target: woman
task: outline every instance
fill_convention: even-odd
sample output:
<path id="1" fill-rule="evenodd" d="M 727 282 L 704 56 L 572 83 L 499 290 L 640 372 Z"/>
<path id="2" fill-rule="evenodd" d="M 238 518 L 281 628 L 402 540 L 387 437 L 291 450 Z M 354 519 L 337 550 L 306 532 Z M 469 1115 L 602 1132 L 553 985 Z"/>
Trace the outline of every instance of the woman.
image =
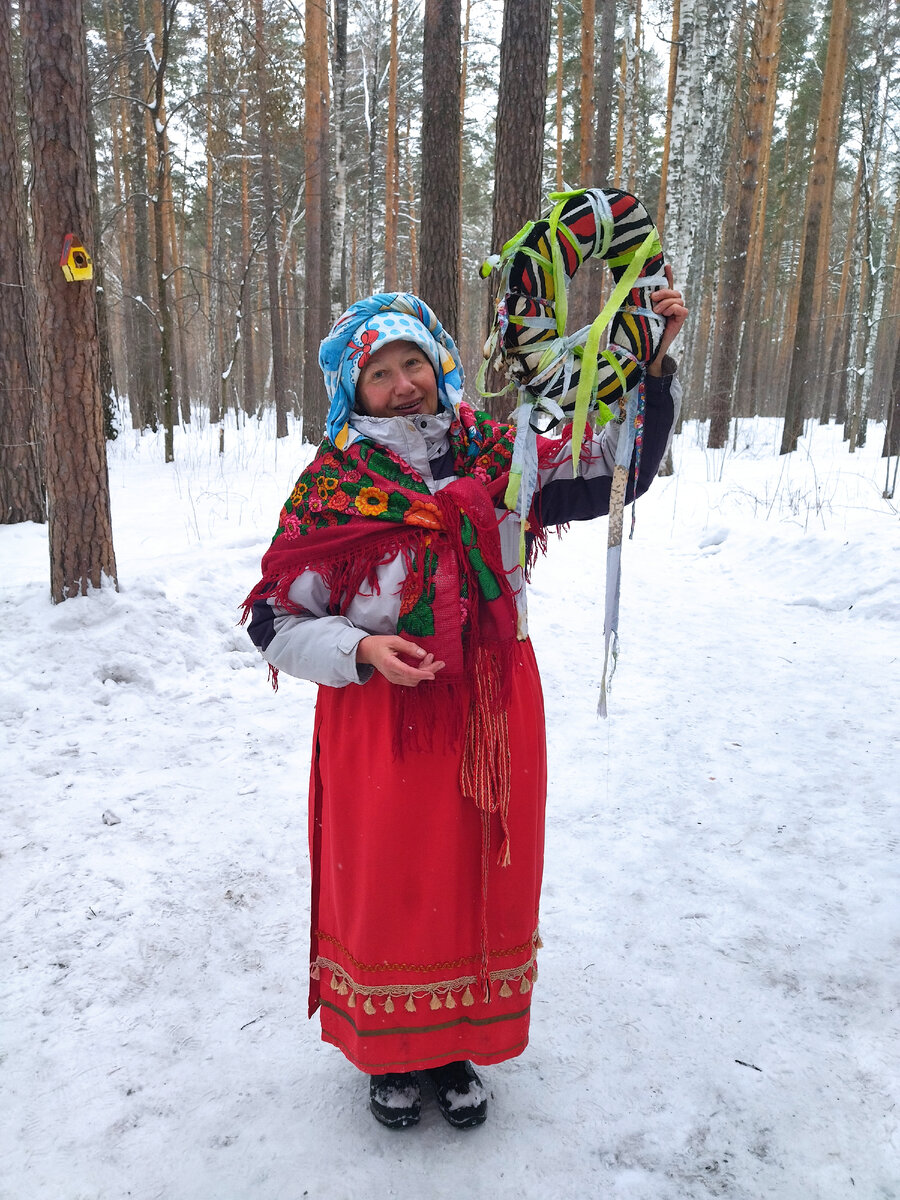
<path id="1" fill-rule="evenodd" d="M 396 1129 L 416 1124 L 420 1111 L 419 1073 L 430 1076 L 442 1115 L 458 1129 L 483 1123 L 488 1103 L 472 1063 L 493 1064 L 520 1054 L 527 1044 L 531 987 L 536 977 L 546 775 L 543 702 L 527 628 L 518 518 L 503 507 L 514 432 L 462 402 L 463 373 L 456 347 L 431 310 L 413 295 L 390 293 L 358 302 L 339 319 L 319 351 L 330 403 L 326 440 L 282 508 L 278 530 L 263 560 L 263 577 L 246 602 L 251 636 L 273 669 L 318 682 L 309 803 L 312 880 L 309 1012 L 319 1009 L 323 1037 L 370 1077 L 370 1109 L 380 1122 Z M 540 439 L 540 483 L 528 525 L 534 550 L 547 526 L 606 513 L 619 428 L 614 422 L 587 440 L 575 479 L 567 439 Z M 670 287 L 654 293 L 653 307 L 667 322 L 659 353 L 649 369 L 639 495 L 655 477 L 675 421 L 679 390 L 666 351 L 687 315 L 679 293 Z"/>

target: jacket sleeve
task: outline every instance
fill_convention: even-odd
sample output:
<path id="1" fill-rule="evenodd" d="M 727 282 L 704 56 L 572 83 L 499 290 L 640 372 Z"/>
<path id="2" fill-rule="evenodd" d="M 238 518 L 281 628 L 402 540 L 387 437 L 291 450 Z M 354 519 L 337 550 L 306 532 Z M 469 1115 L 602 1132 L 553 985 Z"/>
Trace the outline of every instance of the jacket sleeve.
<path id="1" fill-rule="evenodd" d="M 541 476 L 534 507 L 540 523 L 544 527 L 602 516 L 608 514 L 612 477 L 621 425 L 611 422 L 593 436 L 576 477 L 572 476 L 570 441 L 563 440 L 559 456 Z M 660 377 L 646 376 L 643 444 L 636 493 L 639 497 L 649 488 L 667 451 L 680 408 L 682 391 L 680 382 L 675 374 L 676 364 L 668 355 L 663 364 L 664 374 Z M 628 504 L 635 499 L 633 458 L 625 498 Z"/>
<path id="2" fill-rule="evenodd" d="M 355 626 L 347 617 L 327 614 L 327 591 L 321 578 L 315 571 L 307 571 L 295 581 L 290 590 L 290 599 L 304 610 L 300 615 L 290 614 L 267 601 L 261 601 L 253 606 L 248 632 L 265 660 L 279 671 L 320 684 L 335 687 L 365 683 L 374 672 L 372 666 L 356 663 L 356 648 L 368 631 Z"/>

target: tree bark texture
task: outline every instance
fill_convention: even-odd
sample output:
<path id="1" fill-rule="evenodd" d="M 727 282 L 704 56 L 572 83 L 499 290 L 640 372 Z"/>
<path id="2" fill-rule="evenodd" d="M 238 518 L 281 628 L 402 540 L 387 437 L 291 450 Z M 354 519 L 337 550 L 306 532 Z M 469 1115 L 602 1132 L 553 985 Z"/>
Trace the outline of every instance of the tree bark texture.
<path id="1" fill-rule="evenodd" d="M 826 63 L 817 126 L 815 149 L 808 182 L 798 289 L 798 306 L 780 452 L 784 454 L 796 449 L 803 423 L 804 404 L 808 382 L 808 351 L 812 328 L 812 300 L 820 237 L 828 233 L 827 227 L 823 230 L 828 184 L 838 144 L 838 135 L 847 51 L 849 16 L 846 0 L 833 0 Z"/>
<path id="2" fill-rule="evenodd" d="M 165 449 L 164 454 L 166 463 L 174 461 L 174 427 L 177 408 L 174 385 L 173 355 L 174 351 L 174 330 L 167 283 L 164 222 L 169 160 L 169 151 L 164 110 L 164 79 L 168 56 L 171 23 L 174 18 L 174 4 L 169 0 L 163 0 L 159 13 L 162 24 L 155 51 L 157 58 L 153 83 L 153 98 L 150 110 L 153 120 L 156 156 L 155 190 L 153 200 L 153 210 L 158 328 L 160 340 L 160 358 Z"/>
<path id="3" fill-rule="evenodd" d="M 385 171 L 385 238 L 384 261 L 384 291 L 389 292 L 398 291 L 398 274 L 397 259 L 399 188 L 397 119 L 398 37 L 398 0 L 391 0 L 390 41 L 388 72 L 388 106 Z"/>
<path id="4" fill-rule="evenodd" d="M 732 412 L 732 403 L 753 211 L 757 195 L 760 147 L 772 134 L 765 126 L 769 95 L 776 85 L 784 0 L 759 0 L 753 37 L 750 86 L 740 153 L 740 175 L 735 174 L 736 191 L 725 222 L 722 263 L 719 279 L 718 304 L 711 368 L 709 448 L 723 448 L 727 442 Z"/>
<path id="5" fill-rule="evenodd" d="M 158 428 L 160 384 L 158 326 L 155 313 L 150 307 L 152 297 L 151 268 L 153 259 L 149 214 L 148 149 L 146 131 L 144 30 L 134 0 L 123 6 L 126 14 L 125 39 L 129 65 L 128 87 L 131 98 L 130 109 L 128 172 L 130 187 L 127 202 L 134 212 L 133 244 L 130 248 L 131 267 L 128 282 L 129 295 L 126 300 L 131 346 L 128 356 L 129 368 L 128 392 L 135 428 Z"/>
<path id="6" fill-rule="evenodd" d="M 318 362 L 319 345 L 328 332 L 330 321 L 330 237 L 328 177 L 329 169 L 329 118 L 328 39 L 325 7 L 321 0 L 306 0 L 306 97 L 304 134 L 306 215 L 303 401 L 304 431 L 309 440 L 316 440 L 324 431 L 327 412 L 327 399 Z"/>
<path id="7" fill-rule="evenodd" d="M 460 0 L 426 0 L 424 15 L 422 161 L 419 285 L 419 294 L 433 309 L 442 323 L 454 337 L 458 337 L 461 254 L 460 197 Z"/>
<path id="8" fill-rule="evenodd" d="M 615 36 L 616 0 L 596 0 L 599 7 L 599 48 L 597 53 L 596 124 L 593 160 L 594 176 L 592 186 L 605 187 L 611 183 L 612 160 L 611 155 L 611 130 L 613 95 L 615 84 Z"/>
<path id="9" fill-rule="evenodd" d="M 241 256 L 246 280 L 242 302 L 240 306 L 240 328 L 241 332 L 240 351 L 242 372 L 241 405 L 244 412 L 249 415 L 256 415 L 261 407 L 256 393 L 255 330 L 251 312 L 252 298 L 251 282 L 253 261 L 251 233 L 250 182 L 250 152 L 248 142 L 249 130 L 247 96 L 246 89 L 241 96 L 241 129 L 244 152 L 241 158 Z"/>
<path id="10" fill-rule="evenodd" d="M 541 212 L 543 151 L 551 19 L 551 0 L 505 0 L 500 57 L 500 69 L 495 142 L 495 173 L 492 218 L 491 250 L 496 253 L 527 221 L 537 219 Z M 487 402 L 494 417 L 505 417 L 509 406 L 502 395 Z M 491 368 L 486 380 L 489 391 L 497 391 L 503 386 L 504 380 Z M 488 295 L 487 324 L 488 329 L 494 317 L 493 295 L 496 279 L 492 278 Z"/>
<path id="11" fill-rule="evenodd" d="M 0 203 L 4 216 L 0 223 L 0 525 L 31 521 L 43 523 L 46 519 L 40 445 L 38 348 L 35 341 L 34 283 L 32 277 L 19 155 L 15 134 L 15 90 L 12 71 L 12 28 L 10 0 L 0 0 Z"/>
<path id="12" fill-rule="evenodd" d="M 272 356 L 272 383 L 276 413 L 276 437 L 287 437 L 287 404 L 285 384 L 284 340 L 278 271 L 278 260 L 276 230 L 276 213 L 269 115 L 268 111 L 267 56 L 262 0 L 255 0 L 254 5 L 256 32 L 260 167 L 264 211 L 267 278 L 269 302 Z"/>
<path id="13" fill-rule="evenodd" d="M 564 52 L 565 45 L 564 32 L 564 0 L 557 0 L 556 13 L 556 166 L 555 176 L 556 190 L 562 190 L 564 179 L 563 157 L 564 143 Z"/>
<path id="14" fill-rule="evenodd" d="M 496 129 L 495 178 L 492 218 L 492 251 L 498 252 L 505 242 L 529 220 L 537 218 L 541 210 L 543 151 L 551 8 L 550 0 L 506 0 L 504 7 Z"/>
<path id="15" fill-rule="evenodd" d="M 595 0 L 582 0 L 581 53 L 579 159 L 579 187 L 592 187 L 595 181 L 592 176 L 594 143 L 594 116 L 595 40 Z"/>
<path id="16" fill-rule="evenodd" d="M 347 256 L 347 172 L 345 143 L 346 121 L 347 45 L 348 0 L 334 0 L 334 36 L 332 56 L 334 159 L 334 180 L 332 192 L 331 229 L 331 321 L 336 320 L 348 305 Z"/>
<path id="17" fill-rule="evenodd" d="M 59 266 L 64 236 L 73 232 L 90 253 L 95 240 L 91 224 L 91 196 L 87 116 L 89 105 L 85 36 L 81 0 L 23 0 L 21 11 L 33 177 L 32 200 L 39 327 L 41 332 L 43 405 L 46 416 L 46 457 L 50 544 L 51 594 L 54 603 L 101 586 L 105 578 L 116 582 L 99 372 L 99 351 L 94 287 L 92 281 L 68 282 Z"/>

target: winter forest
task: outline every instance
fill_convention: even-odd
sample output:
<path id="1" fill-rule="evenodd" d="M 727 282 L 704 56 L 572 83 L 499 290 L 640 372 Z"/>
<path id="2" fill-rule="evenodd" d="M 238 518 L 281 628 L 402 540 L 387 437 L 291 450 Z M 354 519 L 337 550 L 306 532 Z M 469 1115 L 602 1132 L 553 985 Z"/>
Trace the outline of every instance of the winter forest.
<path id="1" fill-rule="evenodd" d="M 477 271 L 482 261 L 562 188 L 611 184 L 639 194 L 655 217 L 678 282 L 693 303 L 682 352 L 688 367 L 688 418 L 709 419 L 708 445 L 725 446 L 732 417 L 784 416 L 781 452 L 794 450 L 804 419 L 839 422 L 851 449 L 866 440 L 868 418 L 883 423 L 883 454 L 898 454 L 900 425 L 891 419 L 900 370 L 900 205 L 897 103 L 898 13 L 888 0 L 738 2 L 615 0 L 470 0 L 429 4 L 407 0 L 338 0 L 331 4 L 85 0 L 88 104 L 77 109 L 90 150 L 89 228 L 81 231 L 95 262 L 101 388 L 109 437 L 126 421 L 137 429 L 169 428 L 202 408 L 214 425 L 229 411 L 255 417 L 274 407 L 281 437 L 288 412 L 303 417 L 311 441 L 321 434 L 324 399 L 313 355 L 325 328 L 348 303 L 375 290 L 413 289 L 440 308 L 467 354 L 472 380 L 479 363 L 491 292 Z M 41 121 L 42 82 L 36 34 L 22 38 L 21 22 L 39 21 L 42 5 L 6 6 L 0 64 L 6 225 L 0 243 L 3 280 L 29 282 L 26 189 L 33 154 L 27 123 Z M 0 458 L 4 519 L 40 519 L 42 462 L 30 430 L 37 355 L 25 353 L 32 305 L 6 302 L 3 331 L 19 348 L 16 365 L 33 389 L 8 393 L 3 417 L 11 432 Z M 65 47 L 82 37 L 75 6 L 66 5 Z M 580 291 L 603 288 L 598 265 Z M 31 443 L 31 464 L 9 446 Z"/>
<path id="2" fill-rule="evenodd" d="M 0 1103 L 0 1200 L 315 1200 L 591 1196 L 620 1200 L 900 1200 L 896 798 L 900 719 L 900 6 L 883 0 L 0 0 L 0 808 L 7 833 L 0 859 L 4 1099 Z M 305 1018 L 309 881 L 306 797 L 316 688 L 287 677 L 276 695 L 238 617 L 285 497 L 322 438 L 327 406 L 316 350 L 332 322 L 350 303 L 375 291 L 413 290 L 432 305 L 463 351 L 467 398 L 503 420 L 516 402 L 496 371 L 475 391 L 497 283 L 481 266 L 561 191 L 619 187 L 645 202 L 690 313 L 674 348 L 685 400 L 669 451 L 622 549 L 621 655 L 606 722 L 596 716 L 604 625 L 606 522 L 575 522 L 534 567 L 529 618 L 545 694 L 549 770 L 540 967 L 527 1053 L 485 1070 L 492 1118 L 462 1138 L 430 1110 L 410 1137 L 373 1124 L 355 1071 Z M 600 259 L 581 267 L 568 294 L 569 329 L 590 324 L 614 288 Z"/>

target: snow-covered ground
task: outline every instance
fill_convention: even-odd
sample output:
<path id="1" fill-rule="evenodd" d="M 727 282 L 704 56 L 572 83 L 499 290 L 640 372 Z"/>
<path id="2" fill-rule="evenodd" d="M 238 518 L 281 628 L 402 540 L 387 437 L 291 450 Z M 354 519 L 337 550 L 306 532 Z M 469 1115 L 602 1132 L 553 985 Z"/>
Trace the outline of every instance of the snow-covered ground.
<path id="1" fill-rule="evenodd" d="M 236 617 L 283 499 L 308 451 L 297 435 L 277 446 L 268 427 L 228 429 L 223 460 L 208 429 L 178 437 L 176 465 L 165 467 L 159 441 L 127 432 L 109 449 L 119 588 L 50 606 L 45 529 L 0 527 L 0 716 L 2 720 L 2 1034 L 0 1194 L 4 1200 L 257 1200 L 584 1196 L 616 1200 L 828 1200 L 900 1198 L 897 815 L 900 737 L 900 505 L 883 500 L 882 428 L 872 426 L 867 448 L 851 457 L 835 428 L 813 429 L 795 454 L 779 459 L 777 422 L 742 422 L 735 450 L 707 453 L 690 424 L 674 446 L 677 472 L 639 502 L 636 537 L 625 549 L 619 665 L 606 722 L 597 720 L 605 523 L 573 528 L 537 567 L 532 593 L 532 633 L 545 682 L 551 769 L 541 955 L 529 1050 L 519 1059 L 482 1072 L 492 1098 L 486 1126 L 455 1133 L 429 1105 L 418 1128 L 398 1134 L 379 1127 L 367 1112 L 363 1079 L 305 1018 L 308 903 L 305 802 L 314 687 L 285 678 L 277 695 Z"/>

